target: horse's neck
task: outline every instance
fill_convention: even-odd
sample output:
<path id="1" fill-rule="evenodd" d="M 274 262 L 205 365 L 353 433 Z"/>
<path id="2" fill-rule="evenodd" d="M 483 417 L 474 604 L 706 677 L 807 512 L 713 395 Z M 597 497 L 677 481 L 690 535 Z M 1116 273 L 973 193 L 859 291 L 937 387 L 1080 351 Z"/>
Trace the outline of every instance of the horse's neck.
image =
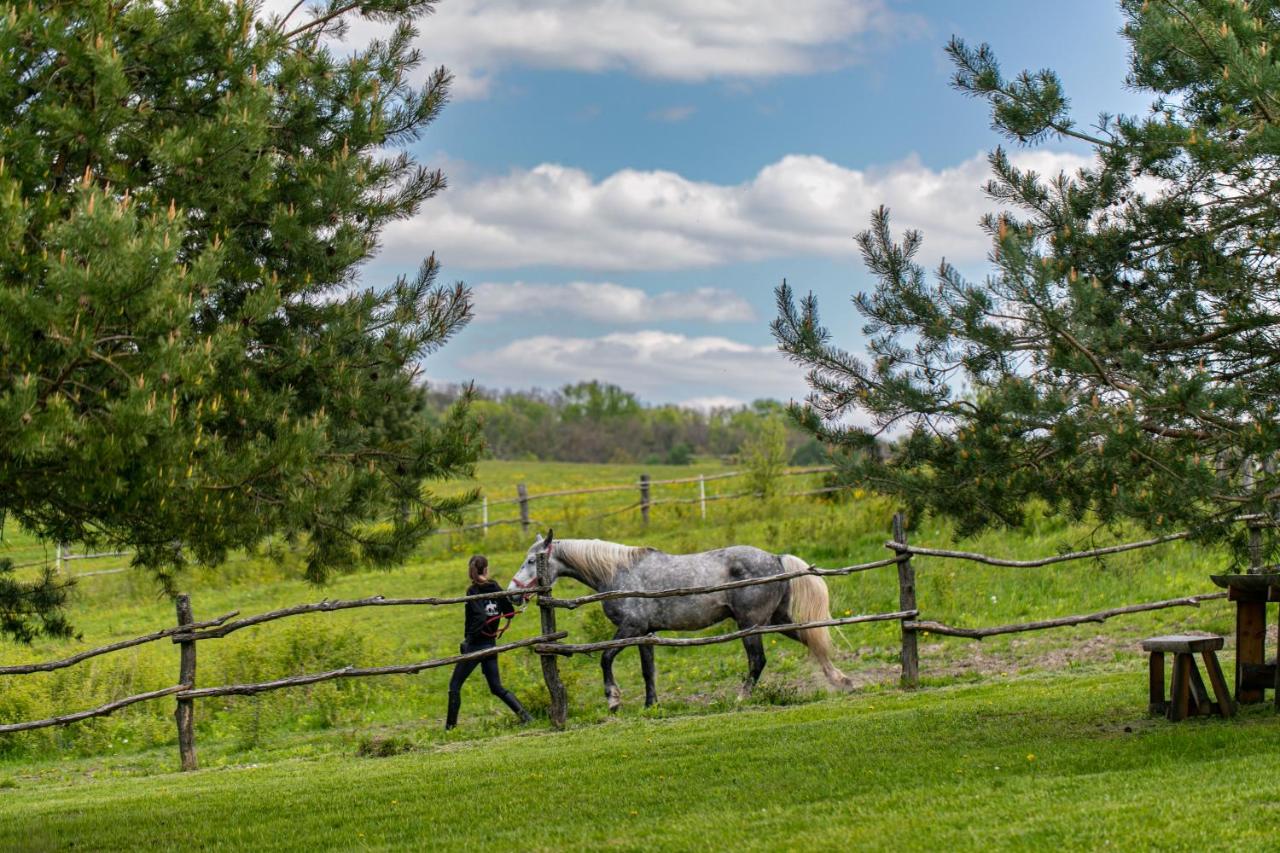
<path id="1" fill-rule="evenodd" d="M 612 581 L 603 584 L 589 578 L 577 569 L 568 565 L 567 563 L 561 562 L 561 567 L 557 574 L 556 579 L 569 578 L 577 581 L 597 592 L 604 591 L 609 591 L 613 588 Z"/>

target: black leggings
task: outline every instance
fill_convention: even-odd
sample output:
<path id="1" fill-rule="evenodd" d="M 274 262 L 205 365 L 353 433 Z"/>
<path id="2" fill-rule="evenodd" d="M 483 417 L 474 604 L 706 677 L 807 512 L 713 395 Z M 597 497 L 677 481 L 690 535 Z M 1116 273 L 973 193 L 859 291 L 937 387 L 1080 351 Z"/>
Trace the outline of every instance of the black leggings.
<path id="1" fill-rule="evenodd" d="M 493 655 L 482 659 L 458 662 L 455 666 L 449 685 L 449 693 L 455 696 L 460 695 L 461 688 L 476 667 L 480 667 L 490 690 L 494 695 L 503 698 L 508 692 L 501 683 L 497 655 Z M 465 642 L 460 647 L 460 653 L 467 653 L 493 647 L 493 642 L 473 645 Z"/>

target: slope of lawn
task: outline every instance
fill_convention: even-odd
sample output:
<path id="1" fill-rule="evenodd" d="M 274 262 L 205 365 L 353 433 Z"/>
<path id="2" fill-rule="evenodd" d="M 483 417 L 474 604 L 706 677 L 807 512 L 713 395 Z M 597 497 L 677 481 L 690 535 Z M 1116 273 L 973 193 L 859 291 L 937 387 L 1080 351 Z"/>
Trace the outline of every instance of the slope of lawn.
<path id="1" fill-rule="evenodd" d="M 1276 717 L 1268 710 L 1251 710 L 1234 720 L 1198 719 L 1175 725 L 1146 717 L 1141 665 L 1126 672 L 1086 675 L 1044 673 L 985 684 L 837 697 L 790 707 L 577 725 L 558 735 L 541 729 L 466 743 L 437 745 L 386 758 L 332 756 L 146 777 L 77 779 L 69 783 L 11 781 L 0 789 L 0 849 L 377 849 L 403 847 L 438 850 L 947 849 L 1260 849 L 1273 843 L 1279 805 L 1271 774 L 1280 759 Z"/>

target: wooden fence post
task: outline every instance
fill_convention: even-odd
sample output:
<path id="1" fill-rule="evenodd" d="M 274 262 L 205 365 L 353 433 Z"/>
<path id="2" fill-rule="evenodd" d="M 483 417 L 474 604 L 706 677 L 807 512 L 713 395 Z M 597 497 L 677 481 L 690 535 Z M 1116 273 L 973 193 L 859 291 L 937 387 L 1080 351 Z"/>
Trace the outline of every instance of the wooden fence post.
<path id="1" fill-rule="evenodd" d="M 482 536 L 488 537 L 487 536 L 489 522 L 488 503 L 487 496 L 482 496 L 482 518 L 481 525 Z"/>
<path id="2" fill-rule="evenodd" d="M 529 501 L 527 488 L 524 483 L 517 483 L 517 489 L 519 504 L 520 520 L 522 533 L 527 534 L 530 526 Z"/>
<path id="3" fill-rule="evenodd" d="M 705 475 L 699 474 L 699 491 L 701 515 L 702 520 L 706 520 L 706 498 Z"/>
<path id="4" fill-rule="evenodd" d="M 549 716 L 552 726 L 557 729 L 563 729 L 567 718 L 567 694 L 558 670 L 558 656 L 553 654 L 542 654 L 541 665 L 550 700 Z M 547 635 L 556 633 L 556 623 L 555 608 L 546 602 L 550 592 L 539 593 L 539 604 L 542 634 Z M 547 553 L 543 551 L 536 556 L 537 582 L 540 587 L 550 588 L 551 582 Z"/>
<path id="5" fill-rule="evenodd" d="M 650 515 L 650 475 L 646 474 L 640 474 L 640 506 L 642 518 L 642 522 L 646 527 L 649 523 Z"/>
<path id="6" fill-rule="evenodd" d="M 919 686 L 918 638 L 916 630 L 907 628 L 904 621 L 902 625 L 901 676 L 900 682 L 902 687 L 914 689 Z M 917 610 L 915 575 L 909 552 L 897 550 L 894 552 L 901 558 L 898 563 L 899 597 L 899 611 Z M 893 518 L 893 541 L 904 546 L 907 544 L 904 515 L 899 511 Z"/>
<path id="7" fill-rule="evenodd" d="M 181 767 L 181 771 L 192 771 L 198 768 L 195 744 L 194 719 L 194 700 L 178 698 L 175 714 L 177 728 Z M 189 687 L 194 687 L 196 675 L 196 643 L 192 641 L 180 642 L 180 667 L 178 683 Z M 180 593 L 176 599 L 177 622 L 179 626 L 192 624 L 194 620 L 189 595 Z"/>

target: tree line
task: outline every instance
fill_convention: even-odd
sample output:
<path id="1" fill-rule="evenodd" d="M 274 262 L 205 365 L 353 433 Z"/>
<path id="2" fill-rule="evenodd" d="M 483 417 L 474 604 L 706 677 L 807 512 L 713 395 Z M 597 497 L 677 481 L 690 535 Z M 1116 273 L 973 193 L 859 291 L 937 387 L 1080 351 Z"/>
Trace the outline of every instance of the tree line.
<path id="1" fill-rule="evenodd" d="M 697 457 L 714 457 L 736 462 L 763 436 L 783 446 L 780 451 L 790 465 L 822 464 L 826 459 L 821 445 L 787 417 L 785 404 L 764 398 L 746 405 L 702 410 L 673 405 L 644 405 L 635 394 L 613 384 L 590 380 L 552 390 L 501 391 L 473 388 L 470 409 L 479 422 L 487 455 L 492 458 L 604 463 L 690 464 Z M 464 386 L 444 385 L 428 389 L 426 411 L 429 421 L 441 420 L 468 392 Z"/>

